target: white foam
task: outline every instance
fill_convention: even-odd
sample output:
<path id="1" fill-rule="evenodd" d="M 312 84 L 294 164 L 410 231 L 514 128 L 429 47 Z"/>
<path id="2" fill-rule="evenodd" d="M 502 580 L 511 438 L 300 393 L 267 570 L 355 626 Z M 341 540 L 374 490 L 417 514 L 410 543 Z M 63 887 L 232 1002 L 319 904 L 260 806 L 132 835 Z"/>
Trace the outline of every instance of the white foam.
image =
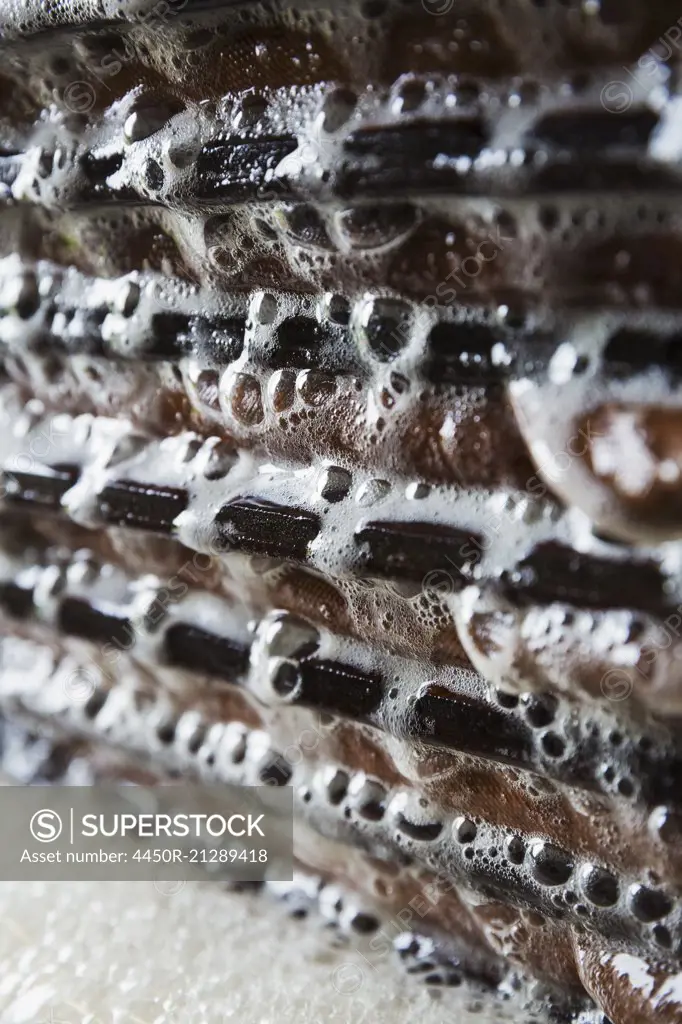
<path id="1" fill-rule="evenodd" d="M 513 1019 L 514 999 L 503 1005 L 494 1000 L 481 1012 L 466 1009 L 481 997 L 465 987 L 445 992 L 442 1001 L 434 1001 L 423 984 L 406 975 L 393 951 L 370 961 L 360 940 L 340 947 L 318 920 L 295 921 L 266 896 L 218 892 L 212 886 L 189 883 L 173 895 L 164 895 L 150 883 L 55 882 L 51 883 L 0 883 L 0 954 L 4 967 L 0 990 L 0 1014 L 4 1024 L 153 1024 L 364 1024 L 404 1024 L 417 1019 L 423 1024 L 440 1024 L 445 1018 L 463 1024 L 491 1024 Z"/>

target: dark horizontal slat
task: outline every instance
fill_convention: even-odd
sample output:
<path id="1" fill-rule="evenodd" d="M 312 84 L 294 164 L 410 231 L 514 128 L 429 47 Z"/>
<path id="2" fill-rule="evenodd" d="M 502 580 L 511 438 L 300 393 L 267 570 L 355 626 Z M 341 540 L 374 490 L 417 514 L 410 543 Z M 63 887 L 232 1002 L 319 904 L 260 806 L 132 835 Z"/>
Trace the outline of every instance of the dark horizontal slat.
<path id="1" fill-rule="evenodd" d="M 247 200 L 262 199 L 264 191 L 275 195 L 288 193 L 286 182 L 274 176 L 280 162 L 297 148 L 297 140 L 292 136 L 270 136 L 238 140 L 232 139 L 211 141 L 204 146 L 197 159 L 193 195 L 202 200 L 240 203 Z"/>
<path id="2" fill-rule="evenodd" d="M 682 374 L 682 335 L 662 336 L 654 332 L 625 327 L 612 334 L 603 352 L 603 359 L 609 370 L 620 375 L 628 375 L 646 371 L 652 367 L 663 367 L 675 376 Z"/>
<path id="3" fill-rule="evenodd" d="M 664 589 L 664 579 L 658 567 L 650 562 L 632 562 L 612 561 L 585 554 L 555 542 L 542 543 L 510 573 L 504 575 L 504 588 L 511 596 L 542 604 L 560 602 L 586 608 L 603 609 L 615 608 L 638 609 L 656 614 L 665 610 L 670 603 Z"/>
<path id="4" fill-rule="evenodd" d="M 301 688 L 298 703 L 357 719 L 366 718 L 378 709 L 383 697 L 383 687 L 380 677 L 368 674 L 347 665 L 331 660 L 307 659 L 300 664 Z"/>
<path id="5" fill-rule="evenodd" d="M 118 480 L 105 487 L 98 497 L 98 505 L 100 513 L 108 524 L 117 525 L 164 533 L 172 532 L 174 519 L 188 506 L 188 493 L 184 489 L 143 484 L 134 481 Z"/>
<path id="6" fill-rule="evenodd" d="M 215 518 L 221 537 L 227 548 L 277 557 L 305 560 L 309 543 L 317 537 L 320 527 L 319 516 L 301 508 L 280 505 L 267 501 L 248 497 L 235 499 L 223 507 Z"/>
<path id="7" fill-rule="evenodd" d="M 277 329 L 275 343 L 271 350 L 266 356 L 267 365 L 274 369 L 294 369 L 315 368 L 322 366 L 321 348 L 326 336 L 320 325 L 313 318 L 305 316 L 295 316 L 284 319 Z"/>
<path id="8" fill-rule="evenodd" d="M 530 731 L 523 722 L 506 712 L 480 700 L 475 701 L 438 684 L 427 684 L 419 694 L 413 708 L 410 724 L 418 736 L 427 741 L 473 754 L 515 764 L 530 764 L 532 757 L 532 739 Z"/>
<path id="9" fill-rule="evenodd" d="M 419 123 L 393 127 L 363 129 L 350 134 L 343 147 L 347 158 L 339 174 L 336 185 L 337 192 L 344 197 L 358 194 L 377 195 L 403 190 L 420 190 L 429 191 L 444 188 L 462 191 L 462 177 L 459 171 L 448 162 L 462 156 L 475 157 L 486 144 L 488 135 L 484 122 L 479 118 L 463 118 L 455 122 L 437 124 Z"/>
<path id="10" fill-rule="evenodd" d="M 613 192 L 626 191 L 679 192 L 681 183 L 675 174 L 660 166 L 646 165 L 634 160 L 601 159 L 597 156 L 591 157 L 586 153 L 581 153 L 579 158 L 549 162 L 532 176 L 526 192 L 551 193 L 561 192 L 572 193 L 583 193 L 593 191 Z"/>
<path id="11" fill-rule="evenodd" d="M 126 651 L 133 645 L 135 632 L 132 622 L 124 615 L 119 616 L 99 610 L 81 598 L 67 597 L 61 601 L 58 609 L 57 622 L 59 629 L 69 635 L 76 636 L 99 643 L 112 643 Z"/>
<path id="12" fill-rule="evenodd" d="M 479 561 L 482 548 L 480 537 L 467 531 L 436 524 L 404 522 L 382 522 L 374 521 L 361 526 L 355 531 L 355 542 L 361 548 L 362 566 L 367 572 L 390 577 L 396 576 L 420 582 L 431 572 L 439 571 L 450 576 L 454 588 L 465 587 L 470 579 L 471 568 Z"/>
<path id="13" fill-rule="evenodd" d="M 6 501 L 15 504 L 37 505 L 42 508 L 57 511 L 60 507 L 62 498 L 77 481 L 80 471 L 77 465 L 59 464 L 51 466 L 38 466 L 34 472 L 24 472 L 7 470 L 3 472 L 3 482 Z"/>
<path id="14" fill-rule="evenodd" d="M 546 114 L 531 129 L 530 136 L 539 142 L 573 150 L 597 151 L 620 146 L 632 146 L 645 147 L 658 122 L 658 115 L 648 108 L 620 113 L 611 113 L 605 110 L 558 112 Z"/>
<path id="15" fill-rule="evenodd" d="M 149 336 L 144 347 L 145 358 L 156 360 L 177 361 L 189 353 L 191 349 L 190 326 L 190 318 L 184 314 L 166 311 L 152 315 Z"/>
<path id="16" fill-rule="evenodd" d="M 351 133 L 344 143 L 344 151 L 357 157 L 373 156 L 382 161 L 398 161 L 404 159 L 409 162 L 408 158 L 431 161 L 442 155 L 455 157 L 461 155 L 475 156 L 487 141 L 487 133 L 483 121 L 478 117 L 460 119 L 449 123 L 433 124 L 426 122 L 395 126 L 364 129 Z"/>
<path id="17" fill-rule="evenodd" d="M 233 683 L 238 682 L 248 669 L 249 657 L 249 648 L 225 637 L 212 633 L 193 625 L 185 623 L 175 623 L 169 627 L 164 638 L 164 653 L 170 664 L 176 667 L 206 674 Z"/>
<path id="18" fill-rule="evenodd" d="M 494 383 L 503 379 L 510 367 L 495 365 L 492 358 L 492 347 L 503 338 L 500 332 L 485 324 L 467 323 L 439 323 L 430 331 L 428 352 L 425 365 L 425 375 L 435 385 L 454 385 L 462 383 L 479 384 Z"/>

